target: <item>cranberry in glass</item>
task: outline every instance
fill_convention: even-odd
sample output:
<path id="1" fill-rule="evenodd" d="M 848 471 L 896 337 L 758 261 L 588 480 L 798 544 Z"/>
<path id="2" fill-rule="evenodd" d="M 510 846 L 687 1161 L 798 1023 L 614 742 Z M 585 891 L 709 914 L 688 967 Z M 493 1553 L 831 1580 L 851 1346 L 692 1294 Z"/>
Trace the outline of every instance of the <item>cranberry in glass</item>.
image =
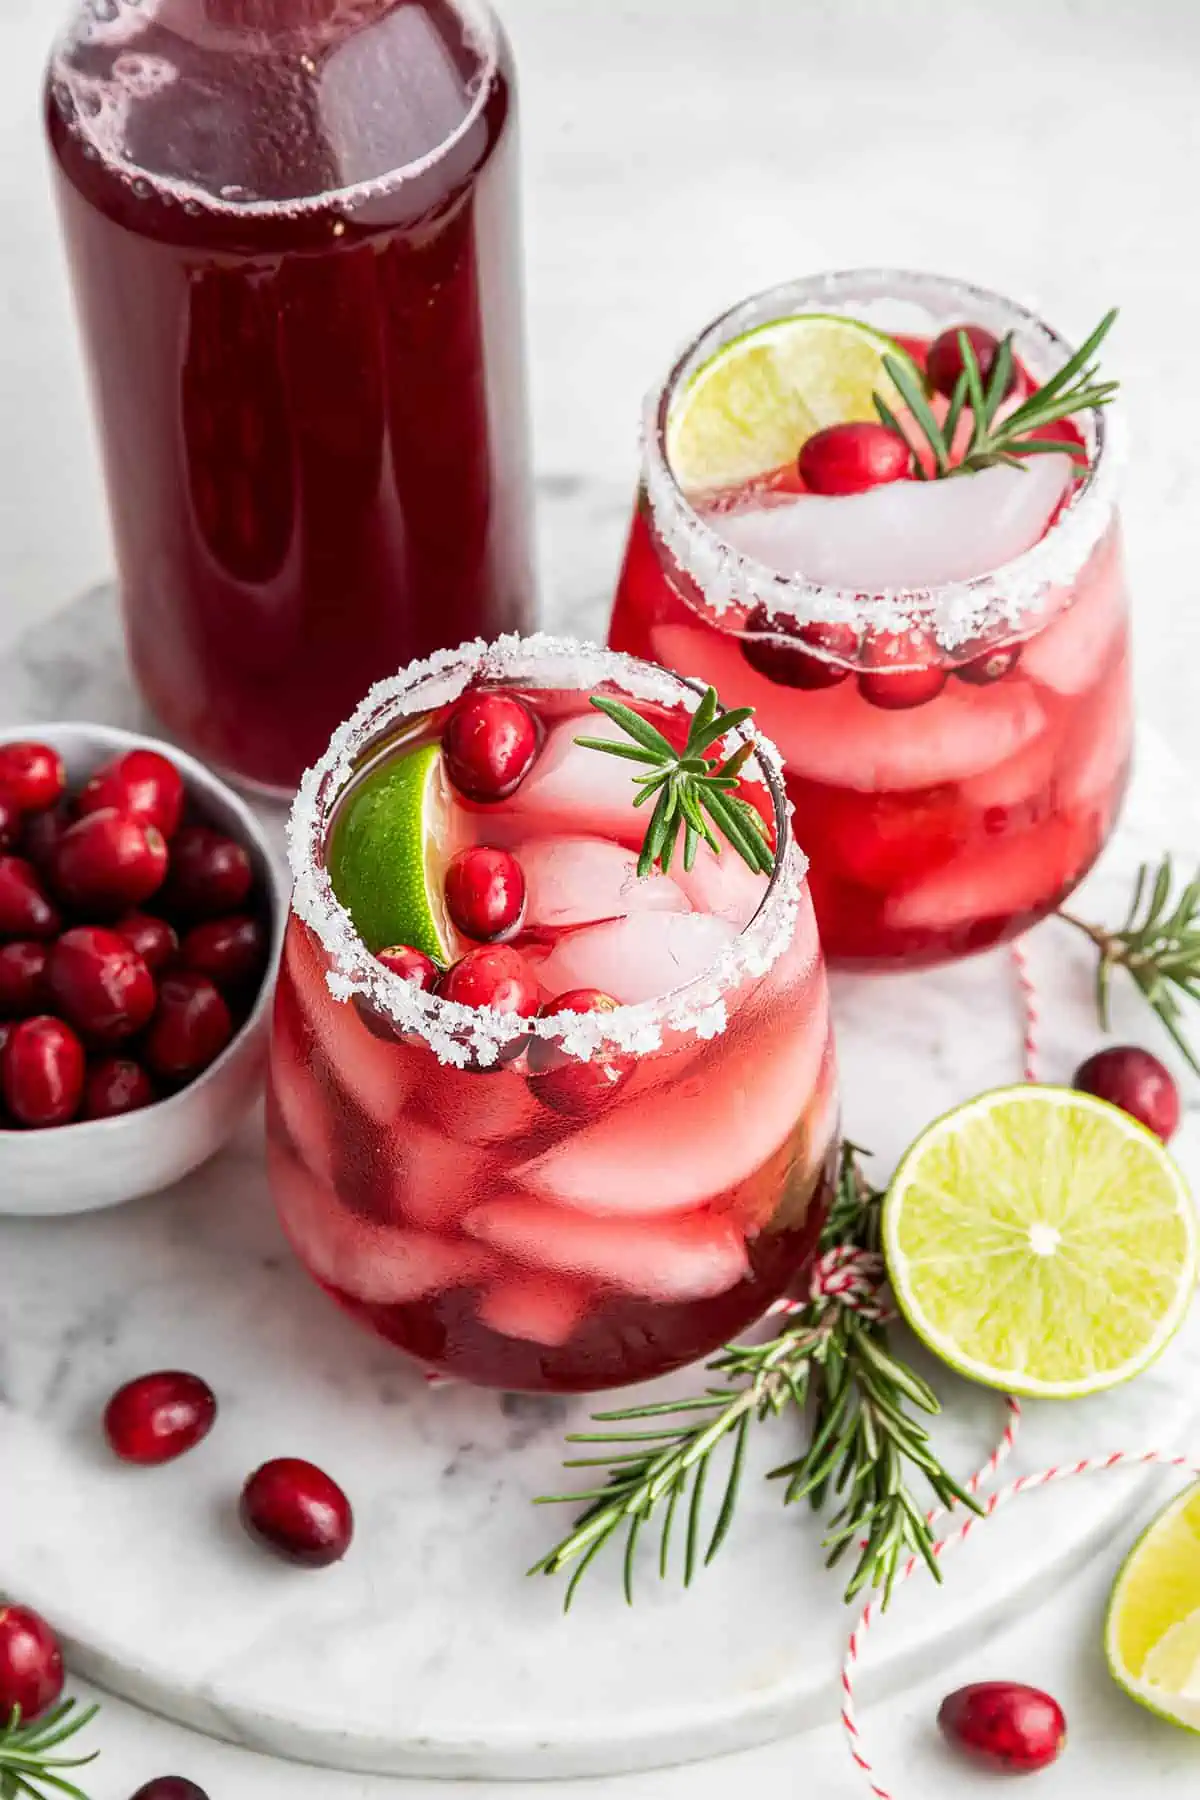
<path id="1" fill-rule="evenodd" d="M 156 916 L 140 912 L 131 912 L 114 922 L 113 930 L 127 941 L 142 958 L 152 973 L 157 974 L 174 960 L 179 950 L 179 941 L 176 932 L 168 922 Z"/>
<path id="2" fill-rule="evenodd" d="M 75 908 L 109 914 L 137 907 L 160 888 L 168 869 L 168 850 L 165 838 L 155 825 L 147 825 L 110 807 L 86 815 L 71 825 L 61 837 L 54 858 L 54 883 L 61 897 Z"/>
<path id="3" fill-rule="evenodd" d="M 73 821 L 73 814 L 66 803 L 61 804 L 42 812 L 25 817 L 21 838 L 21 852 L 40 874 L 48 879 L 52 878 L 55 858 L 60 840 Z"/>
<path id="4" fill-rule="evenodd" d="M 18 939 L 0 946 L 0 1017 L 17 1018 L 36 1012 L 46 1001 L 44 977 L 48 953 L 46 945 L 38 941 Z"/>
<path id="5" fill-rule="evenodd" d="M 48 1710 L 60 1697 L 64 1683 L 64 1666 L 57 1639 L 44 1619 L 30 1608 L 16 1605 L 0 1605 L 0 1726 L 6 1726 L 14 1710 L 20 1708 L 22 1723 L 29 1723 Z"/>
<path id="6" fill-rule="evenodd" d="M 62 1126 L 74 1118 L 80 1104 L 85 1076 L 85 1054 L 79 1038 L 64 1022 L 48 1015 L 39 1015 L 12 1026 L 0 1055 L 0 1085 L 9 1112 L 20 1124 L 34 1128 Z"/>
<path id="7" fill-rule="evenodd" d="M 525 903 L 525 882 L 519 863 L 509 851 L 485 846 L 475 846 L 459 852 L 448 865 L 445 876 L 445 901 L 451 920 L 465 936 L 484 942 L 497 938 L 517 926 Z"/>
<path id="8" fill-rule="evenodd" d="M 1072 1082 L 1075 1088 L 1107 1101 L 1133 1117 L 1165 1143 L 1173 1136 L 1179 1125 L 1181 1108 L 1178 1088 L 1169 1070 L 1152 1054 L 1136 1046 L 1114 1046 L 1094 1054 L 1077 1069 Z"/>
<path id="9" fill-rule="evenodd" d="M 984 385 L 988 384 L 1000 341 L 984 327 L 973 324 L 951 326 L 941 333 L 930 346 L 926 361 L 926 375 L 933 388 L 948 398 L 952 397 L 964 366 L 959 334 L 963 333 L 972 347 Z M 1018 378 L 1015 360 L 1005 390 L 1005 395 L 1012 392 Z"/>
<path id="10" fill-rule="evenodd" d="M 82 926 L 66 931 L 51 948 L 46 969 L 46 986 L 58 1011 L 93 1044 L 113 1045 L 143 1029 L 155 1010 L 156 997 L 153 977 L 143 960 L 124 937 L 104 927 Z"/>
<path id="11" fill-rule="evenodd" d="M 175 765 L 159 753 L 150 749 L 136 748 L 113 758 L 94 773 L 79 794 L 77 804 L 80 815 L 112 808 L 145 824 L 152 824 L 169 840 L 179 826 L 185 798 L 183 780 Z"/>
<path id="12" fill-rule="evenodd" d="M 28 861 L 16 855 L 0 855 L 0 937 L 48 939 L 56 935 L 61 925 L 60 913 L 48 896 L 36 871 Z"/>
<path id="13" fill-rule="evenodd" d="M 799 474 L 810 492 L 828 496 L 849 496 L 911 476 L 913 453 L 904 437 L 875 421 L 835 424 L 810 436 L 800 450 L 798 462 Z"/>
<path id="14" fill-rule="evenodd" d="M 428 955 L 410 946 L 398 944 L 376 952 L 377 959 L 394 974 L 413 983 L 423 991 L 430 991 L 436 986 L 440 973 L 438 967 Z"/>
<path id="15" fill-rule="evenodd" d="M 253 873 L 249 855 L 241 844 L 207 826 L 184 826 L 176 835 L 171 846 L 169 873 L 162 901 L 168 909 L 190 919 L 208 919 L 236 912 L 242 907 L 252 885 Z"/>
<path id="16" fill-rule="evenodd" d="M 886 710 L 905 710 L 925 704 L 940 694 L 947 680 L 947 671 L 940 664 L 929 659 L 937 654 L 936 647 L 923 632 L 915 631 L 876 633 L 864 642 L 861 652 L 863 668 L 858 677 L 859 692 L 872 704 Z"/>
<path id="17" fill-rule="evenodd" d="M 149 1373 L 128 1382 L 113 1394 L 104 1411 L 103 1428 L 112 1451 L 123 1461 L 146 1466 L 171 1462 L 196 1446 L 210 1431 L 217 1415 L 217 1399 L 208 1384 L 194 1374 L 174 1370 Z"/>
<path id="18" fill-rule="evenodd" d="M 945 1738 L 977 1765 L 995 1772 L 1026 1773 L 1046 1768 L 1058 1758 L 1066 1744 L 1066 1718 L 1060 1706 L 1049 1694 L 1024 1684 L 1001 1680 L 971 1684 L 947 1696 L 938 1713 L 938 1725 Z"/>
<path id="19" fill-rule="evenodd" d="M 228 1005 L 210 978 L 192 971 L 182 970 L 166 974 L 159 989 L 158 1005 L 144 1040 L 144 1056 L 152 1071 L 165 1079 L 180 1083 L 189 1080 L 211 1064 L 229 1042 L 234 1028 Z"/>
<path id="20" fill-rule="evenodd" d="M 66 783 L 65 769 L 61 757 L 51 746 L 31 741 L 21 741 L 0 745 L 0 789 L 22 813 L 39 812 L 54 805 L 63 794 Z"/>
<path id="21" fill-rule="evenodd" d="M 209 1800 L 208 1794 L 195 1783 L 186 1778 L 178 1776 L 164 1776 L 155 1778 L 145 1784 L 132 1796 L 132 1800 Z"/>
<path id="22" fill-rule="evenodd" d="M 437 991 L 442 998 L 476 1008 L 488 1007 L 502 1013 L 511 1013 L 523 1018 L 533 1017 L 539 1009 L 538 981 L 532 966 L 517 949 L 501 945 L 484 945 L 469 951 L 440 977 Z"/>
<path id="23" fill-rule="evenodd" d="M 156 1096 L 152 1082 L 140 1064 L 130 1058 L 106 1057 L 90 1066 L 86 1077 L 80 1117 L 89 1120 L 117 1117 L 142 1108 L 154 1102 Z"/>
<path id="24" fill-rule="evenodd" d="M 245 988 L 260 976 L 266 959 L 266 933 L 260 921 L 251 915 L 239 914 L 195 925 L 185 936 L 180 947 L 180 965 L 206 975 L 225 993 L 235 993 Z"/>
<path id="25" fill-rule="evenodd" d="M 608 1043 L 598 1046 L 587 1061 L 569 1055 L 552 1041 L 534 1038 L 529 1049 L 530 1087 L 535 1096 L 552 1110 L 568 1118 L 587 1118 L 611 1102 L 635 1071 L 636 1057 Z M 543 1009 L 545 1014 L 611 1012 L 619 1005 L 613 997 L 596 988 L 582 988 L 562 993 Z"/>
<path id="26" fill-rule="evenodd" d="M 1019 662 L 1021 654 L 1020 644 L 1001 647 L 983 653 L 969 661 L 956 667 L 954 672 L 958 679 L 977 686 L 989 685 L 1004 678 Z"/>
<path id="27" fill-rule="evenodd" d="M 786 624 L 759 603 L 745 619 L 740 646 L 747 663 L 777 685 L 804 690 L 817 690 L 841 684 L 851 672 L 842 662 L 827 659 L 856 657 L 858 640 L 854 627 L 847 623 L 814 622 L 801 626 Z M 800 646 L 807 645 L 814 654 Z"/>
<path id="28" fill-rule="evenodd" d="M 0 851 L 10 851 L 15 848 L 21 835 L 22 823 L 22 815 L 11 797 L 0 790 Z"/>
<path id="29" fill-rule="evenodd" d="M 308 1568 L 323 1568 L 343 1558 L 351 1543 L 354 1526 L 351 1504 L 342 1489 L 323 1471 L 311 1463 L 298 1458 L 279 1458 L 262 1465 L 245 1483 L 240 1502 L 240 1518 L 247 1532 L 258 1542 L 288 1562 Z"/>
<path id="30" fill-rule="evenodd" d="M 536 756 L 538 745 L 536 726 L 527 708 L 512 695 L 492 691 L 468 694 L 455 708 L 444 729 L 442 743 L 446 768 L 455 787 L 467 797 L 483 803 L 507 798 L 525 777 Z"/>

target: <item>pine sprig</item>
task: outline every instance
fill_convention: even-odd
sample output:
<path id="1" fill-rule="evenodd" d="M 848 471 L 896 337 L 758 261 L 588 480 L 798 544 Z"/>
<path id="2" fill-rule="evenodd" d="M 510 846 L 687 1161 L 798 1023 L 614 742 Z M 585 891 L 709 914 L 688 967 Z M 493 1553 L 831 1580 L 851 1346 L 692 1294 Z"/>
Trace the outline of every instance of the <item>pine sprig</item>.
<path id="1" fill-rule="evenodd" d="M 638 863 L 638 874 L 645 878 L 655 866 L 667 873 L 682 831 L 684 869 L 691 872 L 701 840 L 719 855 L 722 848 L 717 833 L 755 870 L 768 874 L 774 869 L 774 857 L 763 822 L 754 808 L 737 794 L 741 770 L 753 749 L 746 743 L 725 761 L 707 757 L 704 753 L 751 717 L 753 708 L 744 707 L 722 712 L 715 688 L 708 688 L 693 716 L 684 750 L 679 753 L 653 724 L 625 704 L 604 696 L 592 696 L 590 703 L 624 731 L 632 741 L 625 743 L 594 737 L 577 737 L 574 743 L 643 765 L 648 772 L 632 778 L 641 791 L 633 803 L 637 807 L 655 800 Z"/>
<path id="2" fill-rule="evenodd" d="M 1093 357 L 1118 315 L 1112 308 L 1077 352 L 1033 393 L 1002 419 L 997 416 L 1010 382 L 1015 359 L 1011 332 L 1001 340 L 985 383 L 975 350 L 965 330 L 959 330 L 958 341 L 963 365 L 944 420 L 939 423 L 920 379 L 909 362 L 888 355 L 883 358 L 885 370 L 929 447 L 933 462 L 933 479 L 961 475 L 1000 465 L 1022 468 L 1029 455 L 1056 453 L 1076 454 L 1079 446 L 1071 441 L 1032 435 L 1083 411 L 1104 406 L 1114 399 L 1119 383 L 1100 379 Z M 958 422 L 969 407 L 973 426 L 967 448 L 957 465 L 950 461 Z M 907 436 L 887 402 L 876 393 L 874 406 L 883 425 L 902 437 Z M 913 472 L 920 480 L 929 478 L 919 459 L 913 456 Z"/>
<path id="3" fill-rule="evenodd" d="M 846 1592 L 849 1599 L 868 1583 L 882 1588 L 885 1605 L 904 1558 L 915 1551 L 939 1575 L 924 1507 L 906 1484 L 910 1468 L 923 1474 L 941 1505 L 977 1504 L 936 1459 L 925 1431 L 911 1410 L 934 1415 L 940 1407 L 930 1387 L 889 1351 L 886 1319 L 878 1306 L 858 1310 L 830 1292 L 810 1300 L 775 1338 L 762 1344 L 728 1346 L 707 1367 L 722 1380 L 690 1398 L 596 1414 L 592 1421 L 605 1429 L 570 1436 L 589 1453 L 566 1462 L 566 1468 L 607 1470 L 606 1478 L 586 1491 L 546 1496 L 537 1503 L 584 1506 L 572 1531 L 529 1572 L 556 1575 L 574 1565 L 564 1599 L 569 1609 L 583 1575 L 607 1543 L 623 1538 L 624 1597 L 632 1604 L 637 1545 L 647 1525 L 659 1532 L 658 1575 L 668 1578 L 677 1524 L 683 1536 L 683 1585 L 713 1560 L 726 1540 L 738 1503 L 751 1427 L 792 1408 L 809 1421 L 808 1449 L 773 1475 L 786 1481 L 785 1502 L 807 1499 L 817 1511 L 843 1495 L 825 1538 L 830 1566 L 855 1542 L 860 1553 Z M 882 1196 L 862 1176 L 853 1146 L 845 1147 L 835 1200 L 821 1235 L 819 1253 L 854 1251 L 878 1258 Z M 718 1452 L 727 1450 L 720 1503 L 712 1527 L 707 1524 L 705 1497 Z"/>
<path id="4" fill-rule="evenodd" d="M 87 1796 L 63 1772 L 78 1769 L 95 1761 L 98 1751 L 85 1756 L 64 1756 L 53 1754 L 91 1722 L 99 1709 L 95 1705 L 77 1713 L 75 1700 L 68 1700 L 41 1717 L 23 1725 L 19 1708 L 14 1710 L 6 1727 L 0 1730 L 0 1800 L 48 1800 L 49 1796 L 61 1794 L 72 1800 L 87 1800 Z"/>
<path id="5" fill-rule="evenodd" d="M 1110 931 L 1061 908 L 1058 916 L 1084 934 L 1098 949 L 1095 996 L 1101 1026 L 1109 1028 L 1111 979 L 1114 969 L 1126 970 L 1192 1068 L 1200 1075 L 1200 1060 L 1185 1036 L 1183 1000 L 1200 1003 L 1200 872 L 1176 894 L 1172 859 L 1167 855 L 1156 868 L 1144 863 L 1139 870 L 1130 907 L 1123 925 Z"/>

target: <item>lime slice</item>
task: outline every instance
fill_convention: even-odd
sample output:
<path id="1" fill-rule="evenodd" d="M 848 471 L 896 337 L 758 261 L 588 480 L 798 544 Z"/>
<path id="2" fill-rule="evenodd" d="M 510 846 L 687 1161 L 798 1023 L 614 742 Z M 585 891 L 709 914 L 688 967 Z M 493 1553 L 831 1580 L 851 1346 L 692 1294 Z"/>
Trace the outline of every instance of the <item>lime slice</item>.
<path id="1" fill-rule="evenodd" d="M 352 788 L 335 819 L 327 861 L 333 890 L 371 952 L 404 943 L 445 964 L 453 960 L 455 936 L 444 907 L 444 870 L 455 850 L 454 809 L 439 744 L 429 744 L 384 762 Z"/>
<path id="2" fill-rule="evenodd" d="M 1074 1090 L 1030 1085 L 988 1093 L 945 1116 L 918 1138 L 899 1165 L 884 1207 L 884 1237 L 890 1277 L 899 1305 L 916 1334 L 947 1363 L 971 1379 L 1021 1395 L 1064 1399 L 1103 1391 L 1139 1373 L 1155 1359 L 1181 1323 L 1196 1283 L 1197 1219 L 1184 1179 L 1159 1140 L 1118 1108 Z"/>
<path id="3" fill-rule="evenodd" d="M 892 338 L 853 319 L 823 314 L 802 314 L 769 323 L 732 340 L 701 366 L 674 407 L 667 428 L 667 452 L 675 478 L 685 490 L 737 485 L 793 462 L 804 442 L 816 431 L 837 423 L 877 419 L 873 398 L 876 391 L 896 410 L 904 406 L 882 363 L 887 354 L 909 365 L 919 385 L 922 377 L 905 350 Z"/>
<path id="4" fill-rule="evenodd" d="M 1194 1486 L 1173 1501 L 1145 1532 L 1128 1557 L 1112 1591 L 1105 1625 L 1105 1650 L 1112 1677 L 1132 1698 L 1180 1726 L 1200 1733 L 1200 1486 Z"/>

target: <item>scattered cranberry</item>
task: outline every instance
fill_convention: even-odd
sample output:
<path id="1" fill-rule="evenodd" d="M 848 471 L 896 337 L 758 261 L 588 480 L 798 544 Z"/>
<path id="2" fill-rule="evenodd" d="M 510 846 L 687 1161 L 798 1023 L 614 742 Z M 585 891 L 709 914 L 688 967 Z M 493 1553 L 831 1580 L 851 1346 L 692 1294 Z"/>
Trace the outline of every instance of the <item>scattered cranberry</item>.
<path id="1" fill-rule="evenodd" d="M 608 1044 L 598 1047 L 587 1062 L 571 1056 L 549 1040 L 534 1039 L 529 1050 L 532 1092 L 554 1111 L 570 1118 L 587 1118 L 609 1103 L 634 1072 L 637 1058 Z M 545 1014 L 607 1012 L 615 1010 L 618 1003 L 609 995 L 592 987 L 563 992 L 544 1009 Z"/>
<path id="2" fill-rule="evenodd" d="M 1066 1744 L 1066 1721 L 1062 1709 L 1050 1695 L 1024 1684 L 996 1681 L 968 1685 L 945 1698 L 938 1714 L 939 1727 L 946 1739 L 982 1767 L 1013 1773 L 1033 1772 L 1047 1767 L 1058 1758 Z"/>
<path id="3" fill-rule="evenodd" d="M 449 915 L 456 927 L 468 937 L 484 942 L 497 938 L 517 925 L 525 903 L 525 882 L 519 863 L 508 850 L 477 846 L 460 851 L 450 862 L 445 875 L 445 898 Z"/>
<path id="4" fill-rule="evenodd" d="M 32 940 L 15 940 L 0 947 L 0 1017 L 18 1018 L 38 1011 L 45 1003 L 44 977 L 48 953 L 45 944 Z"/>
<path id="5" fill-rule="evenodd" d="M 798 467 L 805 485 L 813 493 L 830 496 L 852 495 L 911 476 L 913 457 L 911 448 L 903 437 L 878 422 L 851 422 L 834 425 L 811 435 L 800 449 Z"/>
<path id="6" fill-rule="evenodd" d="M 206 826 L 183 827 L 172 842 L 170 871 L 164 892 L 164 904 L 191 919 L 207 919 L 238 912 L 250 891 L 253 875 L 250 859 L 245 849 L 232 839 Z"/>
<path id="7" fill-rule="evenodd" d="M 341 1488 L 317 1466 L 298 1458 L 281 1458 L 266 1463 L 247 1479 L 241 1495 L 240 1518 L 245 1528 L 254 1539 L 283 1558 L 303 1567 L 320 1568 L 338 1561 L 346 1554 L 353 1536 L 354 1522 L 350 1502 Z"/>
<path id="8" fill-rule="evenodd" d="M 138 906 L 162 885 L 168 866 L 168 851 L 165 838 L 155 825 L 147 825 L 110 807 L 87 814 L 69 827 L 61 837 L 54 860 L 54 882 L 61 896 L 73 906 L 109 914 Z"/>
<path id="9" fill-rule="evenodd" d="M 174 1460 L 196 1446 L 210 1432 L 218 1410 L 215 1395 L 205 1382 L 193 1374 L 177 1371 L 163 1371 L 142 1375 L 118 1389 L 107 1403 L 102 1424 L 112 1451 L 123 1461 L 143 1465 L 155 1465 Z"/>
<path id="10" fill-rule="evenodd" d="M 18 856 L 0 854 L 0 936 L 45 939 L 55 936 L 60 928 L 61 920 L 57 909 L 47 895 L 35 870 L 29 862 Z"/>
<path id="11" fill-rule="evenodd" d="M 1019 663 L 1022 647 L 1018 644 L 994 649 L 956 667 L 954 672 L 958 678 L 972 685 L 989 685 L 1004 678 Z"/>
<path id="12" fill-rule="evenodd" d="M 43 877 L 52 878 L 59 842 L 73 821 L 71 810 L 64 802 L 52 808 L 25 818 L 21 841 L 22 853 Z"/>
<path id="13" fill-rule="evenodd" d="M 127 941 L 141 957 L 153 974 L 157 974 L 174 960 L 179 950 L 179 941 L 176 933 L 169 923 L 153 915 L 133 911 L 115 922 L 113 930 Z"/>
<path id="14" fill-rule="evenodd" d="M 760 604 L 746 617 L 741 642 L 742 653 L 749 664 L 779 686 L 810 690 L 834 686 L 844 681 L 852 671 L 844 663 L 826 658 L 854 659 L 859 639 L 853 626 L 847 623 L 814 622 L 792 630 Z M 816 655 L 798 647 L 807 644 Z"/>
<path id="15" fill-rule="evenodd" d="M 974 351 L 983 383 L 986 388 L 999 347 L 999 340 L 989 331 L 977 324 L 954 325 L 941 333 L 930 346 L 926 361 L 927 377 L 933 388 L 949 398 L 953 395 L 964 366 L 959 334 L 964 334 Z M 1004 394 L 1011 393 L 1018 379 L 1015 361 Z"/>
<path id="16" fill-rule="evenodd" d="M 157 1008 L 144 1041 L 144 1054 L 151 1069 L 164 1078 L 179 1082 L 189 1080 L 211 1064 L 228 1043 L 234 1027 L 228 1006 L 211 979 L 192 971 L 168 973 L 161 984 Z"/>
<path id="17" fill-rule="evenodd" d="M 527 708 L 511 694 L 478 691 L 465 697 L 452 712 L 443 733 L 443 753 L 450 778 L 461 793 L 479 802 L 499 801 L 509 796 L 526 776 L 536 756 L 538 744 L 535 724 Z"/>
<path id="18" fill-rule="evenodd" d="M 136 748 L 116 757 L 95 772 L 78 795 L 78 812 L 83 815 L 110 808 L 157 828 L 165 838 L 171 838 L 178 827 L 184 804 L 184 784 L 178 769 L 160 753 L 144 748 Z"/>
<path id="19" fill-rule="evenodd" d="M 31 1127 L 49 1127 L 64 1125 L 76 1115 L 81 1099 L 85 1073 L 85 1050 L 74 1032 L 60 1020 L 45 1014 L 21 1021 L 11 1029 L 0 1055 L 0 1085 L 10 1113 L 20 1124 Z"/>
<path id="20" fill-rule="evenodd" d="M 945 668 L 927 659 L 937 652 L 923 632 L 878 633 L 867 639 L 862 648 L 861 659 L 865 666 L 858 678 L 860 692 L 871 704 L 886 710 L 901 710 L 920 706 L 934 699 L 945 686 L 947 675 Z"/>
<path id="21" fill-rule="evenodd" d="M 1174 1135 L 1180 1120 L 1180 1099 L 1176 1084 L 1169 1070 L 1152 1054 L 1136 1046 L 1114 1046 L 1094 1054 L 1078 1068 L 1073 1079 L 1075 1088 L 1110 1102 L 1138 1121 L 1165 1143 Z"/>
<path id="22" fill-rule="evenodd" d="M 14 1605 L 0 1607 L 0 1723 L 7 1724 L 15 1709 L 19 1708 L 22 1723 L 31 1722 L 55 1704 L 61 1694 L 64 1682 L 63 1662 L 58 1642 L 47 1623 L 32 1609 Z"/>
<path id="23" fill-rule="evenodd" d="M 209 1800 L 207 1793 L 196 1784 L 188 1779 L 180 1776 L 167 1776 L 153 1779 L 138 1789 L 132 1800 Z"/>
<path id="24" fill-rule="evenodd" d="M 398 945 L 377 951 L 377 959 L 394 974 L 413 983 L 423 991 L 430 991 L 436 986 L 440 972 L 433 960 L 422 952 L 408 945 Z"/>
<path id="25" fill-rule="evenodd" d="M 67 931 L 52 947 L 47 964 L 45 984 L 63 1016 L 94 1044 L 113 1045 L 143 1029 L 155 1010 L 155 986 L 147 965 L 124 937 L 104 927 L 80 926 Z"/>
<path id="26" fill-rule="evenodd" d="M 13 799 L 0 789 L 0 851 L 11 851 L 16 847 L 22 831 L 22 816 Z"/>
<path id="27" fill-rule="evenodd" d="M 56 750 L 44 744 L 28 740 L 0 745 L 0 789 L 22 813 L 39 812 L 54 805 L 64 792 L 66 781 L 64 764 Z"/>
<path id="28" fill-rule="evenodd" d="M 118 1117 L 151 1104 L 157 1098 L 151 1080 L 139 1063 L 128 1058 L 110 1057 L 98 1061 L 89 1069 L 86 1079 L 80 1117 L 88 1120 Z"/>
<path id="29" fill-rule="evenodd" d="M 537 979 L 531 964 L 516 950 L 508 946 L 485 945 L 471 950 L 441 976 L 437 991 L 442 998 L 476 1008 L 488 1007 L 502 1013 L 511 1013 L 523 1018 L 535 1016 L 539 1005 Z"/>
<path id="30" fill-rule="evenodd" d="M 181 966 L 206 975 L 224 992 L 236 994 L 260 975 L 266 959 L 266 934 L 259 920 L 250 915 L 241 914 L 202 923 L 192 928 L 183 939 L 180 949 Z"/>

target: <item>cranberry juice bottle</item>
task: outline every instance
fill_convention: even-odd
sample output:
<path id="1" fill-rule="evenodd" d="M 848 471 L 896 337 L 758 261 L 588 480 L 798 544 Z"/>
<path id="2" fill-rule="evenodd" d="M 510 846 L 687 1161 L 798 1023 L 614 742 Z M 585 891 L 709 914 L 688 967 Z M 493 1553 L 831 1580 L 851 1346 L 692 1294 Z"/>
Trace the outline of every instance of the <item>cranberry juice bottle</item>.
<path id="1" fill-rule="evenodd" d="M 521 628 L 533 596 L 519 261 L 515 101 L 509 52 L 489 9 L 471 0 L 84 0 L 51 65 L 46 109 L 60 206 L 97 407 L 130 653 L 144 694 L 166 725 L 193 749 L 246 782 L 288 790 L 375 678 L 447 642 Z"/>

